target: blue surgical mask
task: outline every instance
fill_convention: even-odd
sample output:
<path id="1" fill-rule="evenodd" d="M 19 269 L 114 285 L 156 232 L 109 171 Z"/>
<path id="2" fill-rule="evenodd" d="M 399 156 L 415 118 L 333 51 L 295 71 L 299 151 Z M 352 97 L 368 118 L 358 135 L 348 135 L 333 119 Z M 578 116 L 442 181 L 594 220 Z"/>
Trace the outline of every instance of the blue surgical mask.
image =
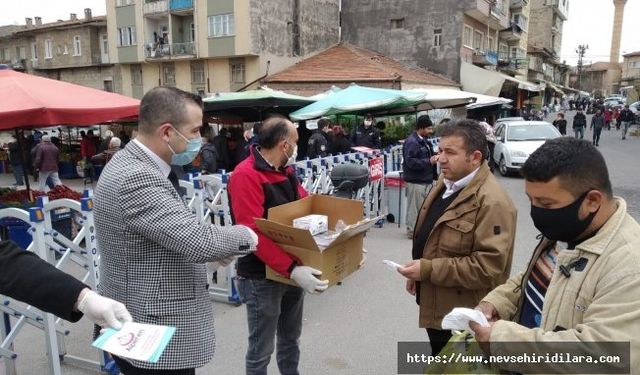
<path id="1" fill-rule="evenodd" d="M 187 138 L 174 128 L 175 132 L 187 142 L 187 146 L 185 151 L 181 153 L 177 153 L 173 150 L 169 144 L 167 144 L 169 148 L 173 154 L 171 164 L 181 166 L 186 165 L 192 162 L 195 158 L 199 152 L 202 144 L 202 138 L 198 137 L 193 139 L 189 139 Z"/>

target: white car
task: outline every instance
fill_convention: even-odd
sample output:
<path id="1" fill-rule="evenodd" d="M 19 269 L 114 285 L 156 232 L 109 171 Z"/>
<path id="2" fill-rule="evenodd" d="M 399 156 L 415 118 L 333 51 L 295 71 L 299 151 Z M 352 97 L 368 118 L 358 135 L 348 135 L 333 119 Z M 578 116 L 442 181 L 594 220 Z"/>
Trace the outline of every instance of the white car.
<path id="1" fill-rule="evenodd" d="M 497 139 L 493 154 L 493 161 L 498 167 L 500 173 L 505 176 L 521 168 L 529 156 L 548 139 L 553 139 L 561 136 L 560 132 L 550 123 L 542 121 L 511 121 L 497 124 L 495 131 L 496 140 Z"/>

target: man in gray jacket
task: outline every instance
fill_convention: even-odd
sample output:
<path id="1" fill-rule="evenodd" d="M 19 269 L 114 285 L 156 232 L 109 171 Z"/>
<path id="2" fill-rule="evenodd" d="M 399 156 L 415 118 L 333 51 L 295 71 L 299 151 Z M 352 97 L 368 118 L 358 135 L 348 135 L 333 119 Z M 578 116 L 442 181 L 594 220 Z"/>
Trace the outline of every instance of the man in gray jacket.
<path id="1" fill-rule="evenodd" d="M 202 102 L 198 96 L 170 87 L 158 87 L 149 91 L 142 99 L 140 105 L 138 136 L 112 158 L 101 174 L 95 194 L 95 219 L 98 247 L 101 254 L 99 291 L 103 295 L 124 303 L 136 322 L 172 326 L 176 327 L 176 333 L 157 363 L 151 363 L 114 357 L 123 374 L 195 374 L 195 368 L 207 364 L 213 358 L 215 342 L 212 307 L 208 292 L 205 263 L 255 251 L 258 241 L 255 233 L 245 226 L 220 227 L 213 225 L 201 224 L 179 196 L 177 176 L 171 171 L 171 165 L 184 165 L 190 163 L 199 152 L 201 140 L 200 129 L 202 125 Z"/>

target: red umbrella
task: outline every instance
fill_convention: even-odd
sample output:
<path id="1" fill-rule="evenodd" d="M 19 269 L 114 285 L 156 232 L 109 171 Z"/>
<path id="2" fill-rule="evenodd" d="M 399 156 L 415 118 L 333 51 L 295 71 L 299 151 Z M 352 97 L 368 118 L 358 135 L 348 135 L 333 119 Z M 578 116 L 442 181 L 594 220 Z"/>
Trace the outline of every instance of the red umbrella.
<path id="1" fill-rule="evenodd" d="M 61 125 L 88 125 L 137 116 L 139 111 L 139 100 L 121 95 L 73 84 L 9 70 L 0 70 L 0 130 L 6 130 L 18 128 L 32 128 Z"/>

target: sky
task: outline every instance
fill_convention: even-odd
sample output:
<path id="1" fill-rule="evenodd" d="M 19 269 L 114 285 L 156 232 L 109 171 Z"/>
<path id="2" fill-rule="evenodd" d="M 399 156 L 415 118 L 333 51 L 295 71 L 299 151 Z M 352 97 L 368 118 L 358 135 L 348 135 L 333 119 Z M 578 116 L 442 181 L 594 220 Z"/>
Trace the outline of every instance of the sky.
<path id="1" fill-rule="evenodd" d="M 586 52 L 583 60 L 584 64 L 600 61 L 609 61 L 614 12 L 613 0 L 570 0 L 568 20 L 564 23 L 563 30 L 562 47 L 560 60 L 566 60 L 568 64 L 575 65 L 577 61 L 577 55 L 575 51 L 579 45 L 586 44 L 590 47 Z M 640 0 L 628 0 L 626 4 L 622 31 L 621 54 L 640 51 Z M 623 61 L 621 56 L 619 61 Z"/>
<path id="2" fill-rule="evenodd" d="M 589 48 L 585 55 L 584 62 L 608 61 L 609 57 L 614 8 L 612 0 L 570 0 L 569 17 L 564 24 L 562 46 L 560 60 L 566 60 L 570 65 L 575 65 L 577 58 L 576 47 L 581 44 L 588 44 Z M 25 24 L 25 17 L 41 16 L 44 23 L 53 22 L 59 19 L 69 20 L 69 13 L 77 13 L 79 18 L 84 17 L 84 8 L 91 7 L 93 15 L 105 15 L 105 0 L 64 0 L 60 1 L 42 0 L 26 0 L 14 1 L 4 0 L 0 17 L 0 25 L 15 24 Z M 640 51 L 640 0 L 628 0 L 625 9 L 621 47 L 621 53 Z"/>

